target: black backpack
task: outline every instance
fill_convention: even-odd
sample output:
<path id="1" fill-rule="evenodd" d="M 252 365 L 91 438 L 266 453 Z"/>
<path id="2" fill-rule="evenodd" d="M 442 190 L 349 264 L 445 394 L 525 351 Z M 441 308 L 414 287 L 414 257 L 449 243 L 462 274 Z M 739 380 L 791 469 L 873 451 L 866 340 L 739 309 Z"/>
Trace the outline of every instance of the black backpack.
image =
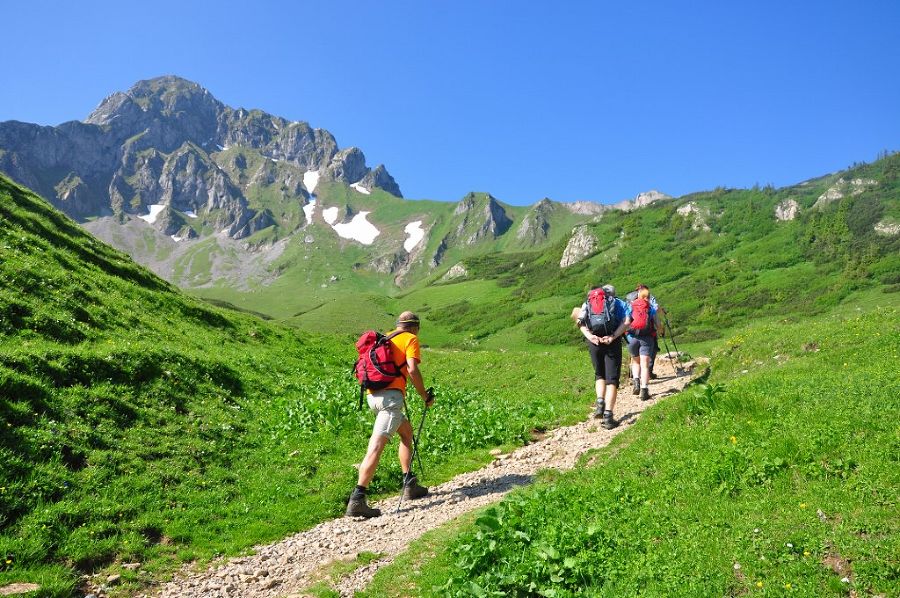
<path id="1" fill-rule="evenodd" d="M 616 316 L 615 309 L 615 296 L 608 294 L 601 288 L 590 290 L 587 298 L 586 305 L 586 312 L 584 317 L 584 321 L 586 325 L 593 334 L 600 336 L 607 336 L 613 334 L 620 324 Z"/>

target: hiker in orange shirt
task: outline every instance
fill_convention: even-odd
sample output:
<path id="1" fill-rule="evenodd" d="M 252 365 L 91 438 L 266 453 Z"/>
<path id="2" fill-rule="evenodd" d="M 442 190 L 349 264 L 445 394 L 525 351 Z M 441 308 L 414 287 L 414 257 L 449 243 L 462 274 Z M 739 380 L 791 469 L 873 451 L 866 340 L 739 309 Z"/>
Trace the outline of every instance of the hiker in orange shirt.
<path id="1" fill-rule="evenodd" d="M 349 499 L 345 516 L 374 518 L 381 514 L 381 510 L 369 507 L 366 501 L 366 490 L 374 475 L 384 449 L 395 432 L 401 437 L 398 454 L 403 476 L 403 499 L 414 499 L 426 496 L 429 490 L 419 484 L 411 469 L 413 449 L 413 429 L 404 411 L 407 380 L 411 380 L 416 390 L 425 403 L 426 407 L 430 407 L 434 399 L 425 387 L 419 366 L 421 359 L 420 346 L 418 338 L 420 323 L 418 316 L 410 311 L 403 311 L 398 319 L 395 332 L 390 339 L 393 360 L 403 373 L 382 390 L 367 390 L 369 407 L 376 415 L 372 434 L 369 441 L 367 452 L 359 468 L 358 482 Z"/>

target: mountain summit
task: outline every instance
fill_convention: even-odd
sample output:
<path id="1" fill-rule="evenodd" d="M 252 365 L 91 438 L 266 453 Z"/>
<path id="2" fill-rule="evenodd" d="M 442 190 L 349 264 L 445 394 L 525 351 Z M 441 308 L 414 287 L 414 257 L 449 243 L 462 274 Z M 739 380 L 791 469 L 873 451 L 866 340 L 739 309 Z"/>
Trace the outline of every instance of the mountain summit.
<path id="1" fill-rule="evenodd" d="M 353 147 L 340 149 L 333 135 L 324 129 L 313 129 L 308 123 L 291 121 L 257 110 L 235 109 L 224 105 L 198 84 L 172 75 L 138 82 L 126 92 L 117 92 L 104 99 L 84 122 L 73 121 L 52 128 L 12 121 L 0 123 L 0 169 L 50 200 L 57 207 L 79 221 L 99 216 L 141 217 L 165 234 L 188 238 L 210 228 L 238 240 L 275 223 L 280 215 L 254 203 L 251 197 L 274 188 L 302 203 L 308 201 L 318 181 L 338 181 L 368 191 L 378 188 L 402 198 L 399 187 L 383 165 L 370 170 L 360 149 Z"/>

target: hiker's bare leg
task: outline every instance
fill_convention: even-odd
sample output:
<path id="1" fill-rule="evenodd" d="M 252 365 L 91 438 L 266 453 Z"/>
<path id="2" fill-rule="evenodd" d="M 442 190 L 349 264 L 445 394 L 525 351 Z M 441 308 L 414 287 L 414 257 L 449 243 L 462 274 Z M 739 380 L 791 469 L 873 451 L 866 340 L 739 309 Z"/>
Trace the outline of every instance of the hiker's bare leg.
<path id="1" fill-rule="evenodd" d="M 382 453 L 389 441 L 389 437 L 379 433 L 373 433 L 369 442 L 367 452 L 359 468 L 358 485 L 367 487 L 373 478 Z"/>
<path id="2" fill-rule="evenodd" d="M 631 358 L 631 369 L 632 379 L 638 379 L 640 376 L 640 364 L 639 357 L 635 356 Z"/>
<path id="3" fill-rule="evenodd" d="M 605 379 L 599 379 L 595 381 L 595 386 L 596 396 L 598 400 L 603 399 L 605 395 L 606 383 Z"/>
<path id="4" fill-rule="evenodd" d="M 409 420 L 404 420 L 397 430 L 400 440 L 400 445 L 398 451 L 398 455 L 402 471 L 405 474 L 410 471 L 412 457 L 413 443 L 413 430 Z"/>
<path id="5" fill-rule="evenodd" d="M 617 395 L 617 385 L 611 384 L 607 384 L 605 391 L 605 398 L 606 410 L 613 412 Z"/>
<path id="6" fill-rule="evenodd" d="M 640 355 L 640 384 L 641 388 L 648 388 L 650 371 L 649 373 L 650 355 Z"/>

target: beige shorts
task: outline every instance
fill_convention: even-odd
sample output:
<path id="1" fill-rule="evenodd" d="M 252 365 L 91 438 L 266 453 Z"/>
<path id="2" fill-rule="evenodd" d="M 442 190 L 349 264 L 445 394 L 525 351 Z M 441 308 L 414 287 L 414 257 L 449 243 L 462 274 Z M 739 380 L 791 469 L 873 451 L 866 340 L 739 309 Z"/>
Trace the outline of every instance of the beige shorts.
<path id="1" fill-rule="evenodd" d="M 404 410 L 404 396 L 402 392 L 396 389 L 386 389 L 372 392 L 368 397 L 368 405 L 375 415 L 373 434 L 378 433 L 390 437 L 394 434 L 402 423 L 407 420 Z"/>

